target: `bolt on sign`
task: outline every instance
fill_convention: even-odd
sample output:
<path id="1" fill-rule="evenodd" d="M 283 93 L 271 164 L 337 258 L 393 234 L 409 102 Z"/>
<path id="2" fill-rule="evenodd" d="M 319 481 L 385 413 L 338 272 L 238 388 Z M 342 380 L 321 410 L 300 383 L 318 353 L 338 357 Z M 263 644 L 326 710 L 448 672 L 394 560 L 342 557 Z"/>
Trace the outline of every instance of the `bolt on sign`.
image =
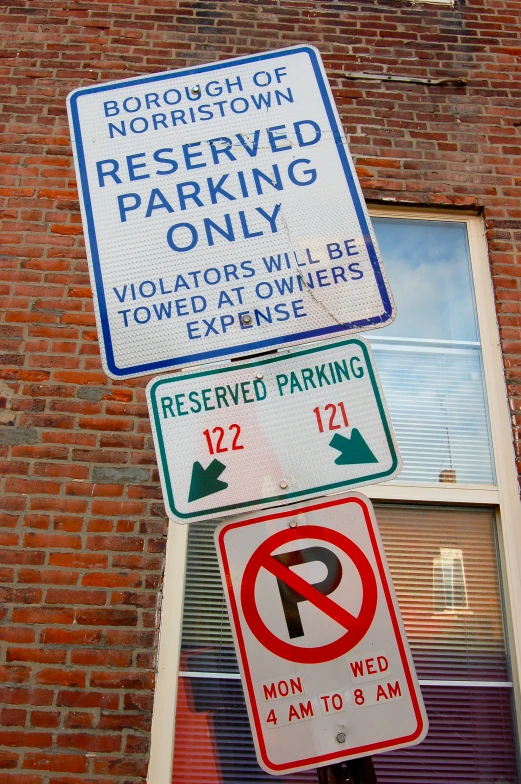
<path id="1" fill-rule="evenodd" d="M 427 734 L 428 722 L 371 502 L 359 493 L 352 493 L 324 500 L 308 501 L 268 512 L 252 514 L 221 524 L 214 535 L 250 722 L 259 764 L 269 773 L 279 775 L 418 744 Z"/>
<path id="2" fill-rule="evenodd" d="M 167 515 L 175 521 L 183 523 L 232 515 L 242 511 L 282 504 L 342 489 L 391 479 L 400 472 L 401 461 L 368 344 L 358 337 L 311 345 L 307 348 L 191 372 L 154 378 L 147 387 L 147 398 Z"/>
<path id="3" fill-rule="evenodd" d="M 346 141 L 318 50 L 308 46 L 301 46 L 196 67 L 81 88 L 68 95 L 68 110 L 99 335 L 105 371 L 113 378 L 124 378 L 221 358 L 228 358 L 330 335 L 366 330 L 388 324 L 395 316 L 394 305 Z"/>

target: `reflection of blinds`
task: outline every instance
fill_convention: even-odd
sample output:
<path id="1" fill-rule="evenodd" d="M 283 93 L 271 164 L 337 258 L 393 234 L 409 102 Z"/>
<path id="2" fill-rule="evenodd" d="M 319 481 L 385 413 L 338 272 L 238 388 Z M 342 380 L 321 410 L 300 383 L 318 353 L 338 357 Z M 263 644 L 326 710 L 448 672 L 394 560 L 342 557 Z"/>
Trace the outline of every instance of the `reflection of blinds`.
<path id="1" fill-rule="evenodd" d="M 431 730 L 420 746 L 373 756 L 379 784 L 493 784 L 517 784 L 515 745 L 509 689 L 502 688 L 422 687 Z M 286 781 L 295 784 L 316 784 L 316 773 L 312 771 L 273 778 L 257 766 L 240 681 L 207 680 L 191 678 L 180 678 L 172 784 L 248 784 L 252 782 Z"/>
<path id="2" fill-rule="evenodd" d="M 490 510 L 435 507 L 392 506 L 375 506 L 388 561 L 419 677 L 485 680 L 507 680 L 507 670 L 494 530 L 494 514 Z M 439 579 L 445 577 L 441 587 L 448 590 L 451 579 L 453 591 L 444 590 L 445 605 L 441 603 Z M 440 577 L 439 565 L 442 558 L 446 568 L 452 560 L 452 575 L 448 570 Z M 453 607 L 455 598 L 461 602 L 460 607 Z"/>
<path id="3" fill-rule="evenodd" d="M 216 523 L 197 523 L 190 526 L 188 544 L 182 642 L 182 651 L 196 650 L 197 653 L 189 657 L 187 669 L 218 671 L 238 671 L 233 645 L 233 642 L 215 549 L 213 538 Z"/>
<path id="4" fill-rule="evenodd" d="M 422 687 L 431 725 L 427 740 L 416 748 L 375 756 L 379 784 L 434 784 L 486 782 L 517 783 L 509 687 L 501 609 L 493 512 L 489 510 L 426 506 L 377 505 L 376 514 L 420 680 L 445 680 L 444 685 Z M 199 677 L 180 677 L 173 784 L 222 784 L 277 781 L 257 768 L 240 684 L 213 541 L 214 523 L 190 525 L 181 660 L 182 673 L 199 673 Z M 453 587 L 443 607 L 439 600 L 439 561 L 444 558 L 446 586 Z M 295 784 L 317 781 L 313 772 L 281 778 Z M 490 686 L 450 685 L 450 681 L 489 682 Z"/>
<path id="5" fill-rule="evenodd" d="M 247 784 L 251 782 L 286 781 L 295 784 L 310 784 L 317 781 L 315 771 L 278 777 L 267 775 L 257 764 L 240 680 L 180 678 L 176 722 L 174 761 L 172 784 Z"/>
<path id="6" fill-rule="evenodd" d="M 375 768 L 379 784 L 478 784 L 514 784 L 518 782 L 510 689 L 500 688 L 475 688 L 463 687 L 455 688 L 424 686 L 422 691 L 430 723 L 429 733 L 421 744 L 411 748 L 374 756 Z"/>
<path id="7" fill-rule="evenodd" d="M 419 677 L 488 680 L 507 680 L 506 661 L 495 547 L 493 513 L 487 510 L 438 507 L 376 505 L 376 513 L 400 606 Z M 191 671 L 236 672 L 237 668 L 230 629 L 213 542 L 214 523 L 198 523 L 190 526 L 184 612 L 182 648 L 187 659 L 185 669 Z M 461 567 L 464 571 L 468 608 L 452 612 L 447 608 L 441 613 L 435 588 L 436 564 L 442 550 L 456 549 L 461 552 Z"/>
<path id="8" fill-rule="evenodd" d="M 450 347 L 446 343 L 438 346 L 394 339 L 385 341 L 372 337 L 372 348 L 390 414 L 402 455 L 404 467 L 397 481 L 428 482 L 440 482 L 440 473 L 448 481 L 487 484 L 495 483 L 480 352 L 479 347 Z"/>

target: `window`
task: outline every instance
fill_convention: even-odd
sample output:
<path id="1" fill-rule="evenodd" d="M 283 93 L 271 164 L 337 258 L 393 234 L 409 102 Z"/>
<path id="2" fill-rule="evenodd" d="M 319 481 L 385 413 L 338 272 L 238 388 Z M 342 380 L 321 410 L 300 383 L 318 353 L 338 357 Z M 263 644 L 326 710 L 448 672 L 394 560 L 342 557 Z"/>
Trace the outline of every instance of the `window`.
<path id="1" fill-rule="evenodd" d="M 517 647 L 520 634 L 519 537 L 521 519 L 508 413 L 482 222 L 478 216 L 384 210 L 374 216 L 374 226 L 397 303 L 398 317 L 390 327 L 368 333 L 405 463 L 398 480 L 366 488 L 375 508 L 432 728 L 420 746 L 374 757 L 379 782 L 499 782 L 513 784 L 517 781 L 515 725 L 512 708 L 518 690 Z M 196 780 L 211 784 L 273 780 L 256 765 L 214 549 L 212 523 L 183 527 L 172 525 L 168 541 L 160 651 L 149 778 L 150 784 L 184 784 Z M 296 784 L 317 781 L 313 771 L 280 778 Z M 175 748 L 172 759 L 176 694 Z"/>
<path id="2" fill-rule="evenodd" d="M 399 482 L 490 484 L 495 483 L 480 341 L 472 278 L 470 254 L 466 224 L 458 222 L 375 218 L 374 226 L 396 301 L 398 315 L 392 325 L 367 334 L 372 346 L 393 424 L 400 446 L 404 466 Z"/>
<path id="3" fill-rule="evenodd" d="M 468 609 L 468 601 L 462 550 L 453 548 L 442 548 L 440 550 L 440 555 L 435 557 L 433 561 L 433 596 L 434 612 L 445 613 L 456 613 Z"/>

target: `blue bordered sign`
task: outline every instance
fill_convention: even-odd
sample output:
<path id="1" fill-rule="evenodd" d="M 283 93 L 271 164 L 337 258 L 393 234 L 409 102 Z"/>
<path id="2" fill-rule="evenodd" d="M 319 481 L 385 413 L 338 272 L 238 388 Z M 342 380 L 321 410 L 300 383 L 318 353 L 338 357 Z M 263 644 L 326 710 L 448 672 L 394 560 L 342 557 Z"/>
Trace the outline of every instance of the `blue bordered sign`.
<path id="1" fill-rule="evenodd" d="M 384 326 L 395 317 L 394 306 L 363 199 L 319 53 L 311 46 L 302 46 L 202 66 L 83 88 L 70 93 L 68 106 L 97 321 L 105 370 L 113 378 L 123 378 L 261 351 L 308 340 Z"/>

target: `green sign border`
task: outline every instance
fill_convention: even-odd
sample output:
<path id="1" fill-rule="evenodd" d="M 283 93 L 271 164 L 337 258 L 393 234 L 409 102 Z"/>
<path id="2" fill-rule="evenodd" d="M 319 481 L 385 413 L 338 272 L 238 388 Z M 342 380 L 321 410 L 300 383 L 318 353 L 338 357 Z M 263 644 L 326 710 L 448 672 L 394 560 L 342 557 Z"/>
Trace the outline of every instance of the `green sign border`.
<path id="1" fill-rule="evenodd" d="M 153 413 L 157 438 L 170 509 L 177 518 L 189 521 L 201 517 L 217 517 L 224 512 L 231 510 L 238 510 L 267 503 L 271 504 L 288 499 L 298 498 L 334 489 L 346 487 L 355 483 L 359 484 L 377 479 L 383 480 L 394 472 L 398 465 L 398 457 L 386 416 L 379 387 L 374 372 L 370 356 L 365 343 L 358 339 L 352 338 L 344 341 L 317 345 L 312 348 L 266 358 L 189 374 L 158 379 L 150 388 L 150 397 Z M 362 349 L 390 452 L 393 459 L 392 466 L 388 471 L 300 491 L 291 492 L 260 499 L 188 513 L 181 513 L 176 509 L 162 432 L 156 396 L 157 389 L 163 384 L 207 376 L 244 370 L 249 367 L 257 368 L 295 357 L 347 346 L 355 343 Z"/>

